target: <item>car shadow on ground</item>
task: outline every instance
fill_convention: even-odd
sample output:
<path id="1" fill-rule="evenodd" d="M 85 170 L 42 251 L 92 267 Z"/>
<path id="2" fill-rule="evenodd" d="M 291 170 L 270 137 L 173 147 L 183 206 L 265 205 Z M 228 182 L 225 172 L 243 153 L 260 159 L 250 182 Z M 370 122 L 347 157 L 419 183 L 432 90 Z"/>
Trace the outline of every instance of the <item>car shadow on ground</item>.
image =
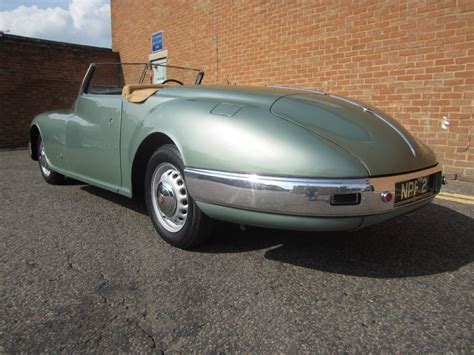
<path id="1" fill-rule="evenodd" d="M 474 261 L 474 238 L 472 234 L 474 227 L 474 220 L 449 208 L 435 204 L 431 204 L 409 216 L 404 216 L 378 225 L 354 232 L 299 232 L 250 227 L 245 231 L 241 231 L 238 225 L 220 222 L 216 222 L 213 238 L 209 243 L 197 249 L 196 252 L 220 254 L 227 253 L 240 253 L 266 249 L 263 256 L 267 259 L 320 271 L 363 277 L 392 278 L 422 276 L 454 271 Z M 146 215 L 147 211 L 143 198 L 132 199 L 85 184 L 82 190 Z"/>
<path id="2" fill-rule="evenodd" d="M 74 179 L 69 177 L 66 177 L 62 185 L 69 186 L 82 185 L 86 185 L 85 183 Z"/>
<path id="3" fill-rule="evenodd" d="M 474 238 L 472 234 L 474 227 L 474 220 L 462 214 L 442 206 L 432 204 L 410 216 L 406 216 L 355 232 L 340 232 L 324 233 L 284 231 L 259 228 L 251 228 L 245 233 L 234 227 L 219 224 L 211 243 L 199 249 L 200 252 L 215 253 L 228 253 L 245 252 L 260 249 L 267 249 L 264 254 L 267 259 L 320 271 L 363 277 L 386 278 L 396 278 L 429 275 L 454 271 L 474 261 Z"/>
<path id="4" fill-rule="evenodd" d="M 113 203 L 118 204 L 122 206 L 144 215 L 148 215 L 148 214 L 145 202 L 143 198 L 129 198 L 94 186 L 88 185 L 84 185 L 80 189 L 94 195 L 100 197 Z"/>

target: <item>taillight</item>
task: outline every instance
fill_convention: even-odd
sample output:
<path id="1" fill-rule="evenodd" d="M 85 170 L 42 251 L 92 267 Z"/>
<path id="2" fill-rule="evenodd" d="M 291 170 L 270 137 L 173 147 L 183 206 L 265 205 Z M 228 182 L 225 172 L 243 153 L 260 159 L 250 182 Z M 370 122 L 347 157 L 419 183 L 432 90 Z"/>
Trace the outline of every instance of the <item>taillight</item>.
<path id="1" fill-rule="evenodd" d="M 393 196 L 391 192 L 386 191 L 382 193 L 381 192 L 381 197 L 384 202 L 390 202 L 393 198 Z"/>

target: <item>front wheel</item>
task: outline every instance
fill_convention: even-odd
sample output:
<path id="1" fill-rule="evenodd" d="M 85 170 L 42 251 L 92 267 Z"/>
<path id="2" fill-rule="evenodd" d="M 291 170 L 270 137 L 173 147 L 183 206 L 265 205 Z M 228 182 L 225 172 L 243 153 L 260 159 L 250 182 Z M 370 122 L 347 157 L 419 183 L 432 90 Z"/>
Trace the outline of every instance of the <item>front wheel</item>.
<path id="1" fill-rule="evenodd" d="M 43 142 L 40 136 L 38 139 L 37 153 L 38 151 L 38 160 L 41 174 L 45 181 L 50 184 L 55 185 L 59 185 L 63 183 L 65 178 L 64 175 L 58 173 L 51 170 L 48 165 L 48 161 L 46 155 Z"/>
<path id="2" fill-rule="evenodd" d="M 188 192 L 184 176 L 184 166 L 179 152 L 174 145 L 166 145 L 159 148 L 152 156 L 148 162 L 145 179 L 145 195 L 148 212 L 156 230 L 165 241 L 177 247 L 184 249 L 191 249 L 203 243 L 210 237 L 212 228 L 212 220 L 202 213 Z"/>

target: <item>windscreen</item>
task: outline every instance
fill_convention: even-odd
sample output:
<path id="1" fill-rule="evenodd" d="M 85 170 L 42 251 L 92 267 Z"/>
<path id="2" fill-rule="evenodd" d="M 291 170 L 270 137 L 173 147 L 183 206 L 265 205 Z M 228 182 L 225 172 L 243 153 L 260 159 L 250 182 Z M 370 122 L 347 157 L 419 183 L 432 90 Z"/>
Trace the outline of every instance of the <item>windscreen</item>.
<path id="1" fill-rule="evenodd" d="M 87 92 L 93 94 L 121 94 L 122 90 L 125 85 L 142 84 L 163 84 L 171 86 L 174 85 L 187 85 L 200 84 L 203 76 L 203 72 L 199 70 L 169 65 L 140 63 L 98 63 L 94 65 L 94 70 L 88 86 Z"/>
<path id="2" fill-rule="evenodd" d="M 200 70 L 168 65 L 154 63 L 150 63 L 147 67 L 143 82 L 145 84 L 164 84 L 191 85 L 196 84 L 197 77 L 201 72 Z"/>

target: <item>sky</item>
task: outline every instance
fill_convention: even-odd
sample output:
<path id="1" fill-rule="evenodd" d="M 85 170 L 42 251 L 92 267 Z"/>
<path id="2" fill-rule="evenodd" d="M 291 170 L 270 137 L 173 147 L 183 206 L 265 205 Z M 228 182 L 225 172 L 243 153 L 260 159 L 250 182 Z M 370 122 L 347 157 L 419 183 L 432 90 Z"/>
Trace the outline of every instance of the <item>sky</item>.
<path id="1" fill-rule="evenodd" d="M 10 34 L 59 41 L 111 48 L 111 35 L 110 4 L 109 0 L 0 0 L 0 30 Z"/>

